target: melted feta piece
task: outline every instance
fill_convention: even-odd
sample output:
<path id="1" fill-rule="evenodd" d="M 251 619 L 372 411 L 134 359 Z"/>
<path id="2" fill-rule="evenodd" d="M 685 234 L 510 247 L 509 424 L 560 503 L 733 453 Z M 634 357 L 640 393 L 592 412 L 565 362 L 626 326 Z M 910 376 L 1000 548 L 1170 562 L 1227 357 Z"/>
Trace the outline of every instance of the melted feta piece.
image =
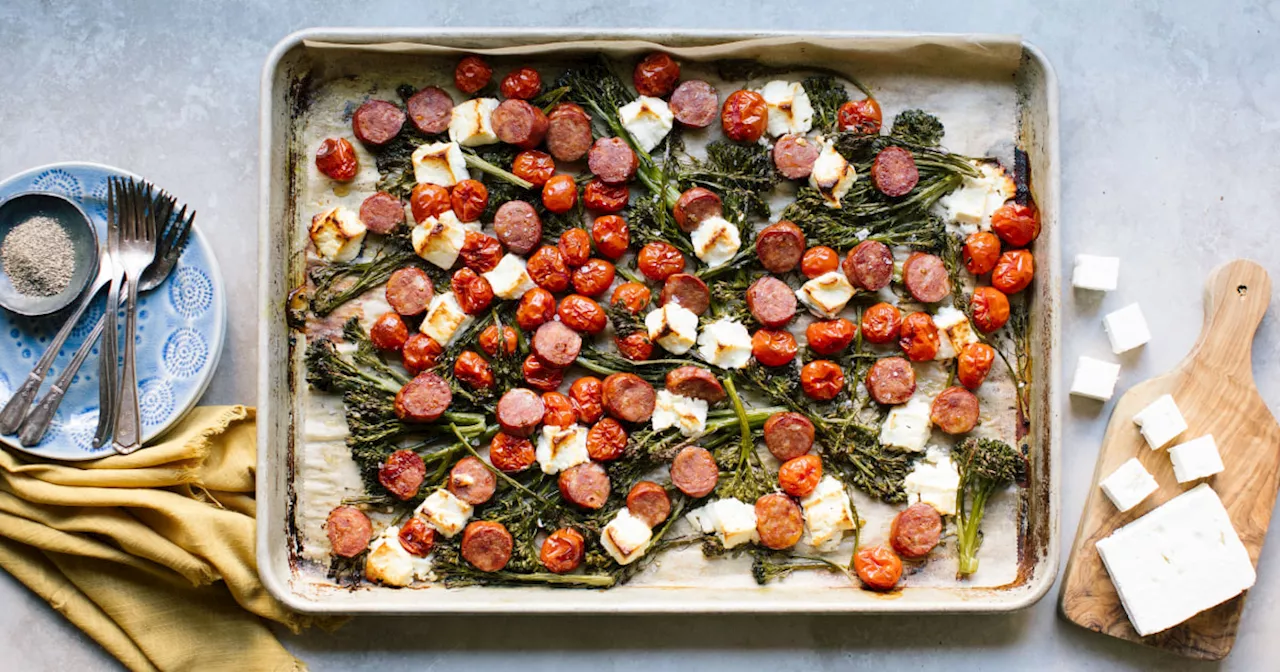
<path id="1" fill-rule="evenodd" d="M 942 515 L 955 515 L 960 477 L 957 469 L 948 454 L 937 448 L 931 447 L 904 480 L 904 488 L 910 502 L 918 501 L 931 505 Z"/>
<path id="2" fill-rule="evenodd" d="M 806 91 L 800 83 L 775 80 L 767 83 L 759 92 L 766 102 L 768 111 L 767 130 L 769 134 L 775 137 L 790 133 L 803 135 L 811 130 L 814 110 Z"/>
<path id="3" fill-rule="evenodd" d="M 806 526 L 805 542 L 819 551 L 833 550 L 843 538 L 843 532 L 855 529 L 857 525 L 848 496 L 842 483 L 832 476 L 825 476 L 810 495 L 801 500 Z"/>
<path id="4" fill-rule="evenodd" d="M 528 291 L 536 286 L 527 271 L 527 264 L 524 258 L 518 255 L 508 253 L 503 256 L 496 267 L 482 275 L 490 284 L 495 295 L 499 298 L 507 300 L 515 300 L 520 298 Z"/>
<path id="5" fill-rule="evenodd" d="M 446 489 L 440 488 L 428 495 L 415 511 L 415 515 L 419 516 L 432 527 L 446 537 L 450 538 L 454 536 L 464 528 L 472 514 L 473 508 L 470 504 L 454 495 Z"/>
<path id="6" fill-rule="evenodd" d="M 368 230 L 357 213 L 339 205 L 314 217 L 309 232 L 310 237 L 319 256 L 330 261 L 341 262 L 351 261 L 358 256 Z"/>
<path id="7" fill-rule="evenodd" d="M 1016 187 L 1011 177 L 1006 174 L 1002 166 L 992 161 L 974 161 L 974 165 L 980 173 L 980 177 L 965 177 L 960 187 L 943 197 L 939 202 L 945 218 L 960 225 L 961 231 L 967 234 L 980 230 L 990 230 L 991 215 L 1016 193 Z"/>
<path id="8" fill-rule="evenodd" d="M 879 439 L 881 444 L 913 452 L 923 452 L 932 432 L 931 409 L 931 402 L 918 393 L 906 403 L 892 408 L 883 422 Z"/>
<path id="9" fill-rule="evenodd" d="M 414 169 L 415 181 L 419 184 L 429 183 L 445 187 L 452 187 L 458 182 L 469 177 L 462 151 L 456 142 L 439 142 L 420 146 L 410 155 Z"/>
<path id="10" fill-rule="evenodd" d="M 454 265 L 464 244 L 468 227 L 459 221 L 453 210 L 442 212 L 438 217 L 428 217 L 411 231 L 411 242 L 416 253 L 425 260 L 443 269 L 447 270 Z"/>
<path id="11" fill-rule="evenodd" d="M 651 419 L 654 431 L 659 431 L 675 427 L 685 436 L 699 436 L 705 431 L 708 404 L 705 400 L 686 397 L 672 393 L 664 389 L 657 392 L 654 410 Z"/>
<path id="12" fill-rule="evenodd" d="M 622 507 L 617 514 L 601 531 L 601 544 L 605 549 L 619 564 L 626 565 L 638 559 L 648 550 L 652 536 L 652 531 L 642 520 L 632 515 L 627 508 Z"/>
<path id="13" fill-rule="evenodd" d="M 668 303 L 650 312 L 645 318 L 645 323 L 650 339 L 671 353 L 678 355 L 684 354 L 690 350 L 696 342 L 698 321 L 697 315 L 675 302 Z"/>
<path id="14" fill-rule="evenodd" d="M 433 339 L 442 346 L 447 346 L 455 336 L 473 321 L 473 317 L 464 312 L 452 291 L 435 295 L 429 304 L 424 318 L 419 330 Z"/>
<path id="15" fill-rule="evenodd" d="M 465 101 L 454 107 L 452 111 L 448 132 L 450 140 L 464 147 L 470 147 L 493 144 L 499 141 L 493 129 L 491 117 L 499 102 L 492 98 L 479 98 Z"/>
<path id="16" fill-rule="evenodd" d="M 574 424 L 566 427 L 551 425 L 544 425 L 536 443 L 535 456 L 545 474 L 555 474 L 571 467 L 591 461 L 587 450 L 587 429 L 580 425 Z"/>
<path id="17" fill-rule="evenodd" d="M 816 316 L 828 319 L 836 318 L 856 292 L 843 272 L 837 270 L 825 273 L 804 283 L 795 293 L 798 300 Z"/>
<path id="18" fill-rule="evenodd" d="M 687 514 L 691 522 L 706 534 L 715 533 L 726 549 L 733 548 L 742 544 L 759 541 L 756 525 L 755 506 L 736 499 L 719 499 L 711 502 Z"/>
<path id="19" fill-rule="evenodd" d="M 718 367 L 729 369 L 742 369 L 750 362 L 752 355 L 752 341 L 751 336 L 745 326 L 739 322 L 727 318 L 723 318 L 704 327 L 698 338 L 699 353 L 704 360 Z"/>
<path id="20" fill-rule="evenodd" d="M 967 317 L 963 312 L 947 305 L 939 309 L 937 314 L 933 316 L 933 321 L 939 332 L 940 341 L 937 355 L 934 359 L 941 360 L 952 359 L 960 354 L 967 345 L 980 341 Z"/>
<path id="21" fill-rule="evenodd" d="M 691 234 L 691 240 L 696 256 L 710 268 L 722 266 L 730 261 L 737 253 L 742 245 L 739 229 L 735 225 L 720 217 L 713 216 L 703 220 Z"/>
<path id="22" fill-rule="evenodd" d="M 660 98 L 645 96 L 640 97 L 618 109 L 619 118 L 623 125 L 645 152 L 652 151 L 672 129 L 674 116 L 667 103 Z"/>
<path id="23" fill-rule="evenodd" d="M 839 208 L 841 199 L 847 194 L 857 177 L 854 169 L 843 156 L 838 153 L 831 142 L 823 142 L 821 151 L 813 166 L 809 181 L 810 186 L 819 191 L 828 207 Z"/>
<path id="24" fill-rule="evenodd" d="M 391 526 L 386 529 L 381 536 L 372 543 L 365 565 L 366 578 L 390 586 L 403 587 L 411 585 L 414 580 L 428 580 L 433 578 L 432 565 L 429 559 L 416 556 L 408 552 L 399 541 L 399 526 Z"/>

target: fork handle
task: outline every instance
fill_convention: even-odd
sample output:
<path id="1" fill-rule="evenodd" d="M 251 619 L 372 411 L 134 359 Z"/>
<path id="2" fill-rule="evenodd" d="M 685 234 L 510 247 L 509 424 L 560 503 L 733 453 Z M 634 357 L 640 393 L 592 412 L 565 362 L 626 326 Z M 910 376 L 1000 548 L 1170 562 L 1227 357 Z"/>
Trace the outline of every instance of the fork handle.
<path id="1" fill-rule="evenodd" d="M 128 294 L 122 379 L 120 386 L 119 402 L 114 439 L 114 447 L 117 453 L 126 454 L 136 451 L 141 445 L 140 414 L 135 356 L 135 337 L 137 318 L 138 274 L 132 272 L 127 275 Z"/>
<path id="2" fill-rule="evenodd" d="M 47 432 L 68 388 L 103 331 L 107 317 L 105 313 L 98 321 L 88 337 L 81 345 L 71 360 L 55 380 L 49 391 L 31 410 L 23 420 L 19 430 L 19 440 L 23 446 L 33 446 L 38 444 Z"/>
<path id="3" fill-rule="evenodd" d="M 116 422 L 118 389 L 117 384 L 117 345 L 118 341 L 117 314 L 120 303 L 120 288 L 123 278 L 123 272 L 117 269 L 113 274 L 104 312 L 105 330 L 100 347 L 99 370 L 99 413 L 98 424 L 92 446 L 98 448 L 109 443 L 114 432 Z"/>

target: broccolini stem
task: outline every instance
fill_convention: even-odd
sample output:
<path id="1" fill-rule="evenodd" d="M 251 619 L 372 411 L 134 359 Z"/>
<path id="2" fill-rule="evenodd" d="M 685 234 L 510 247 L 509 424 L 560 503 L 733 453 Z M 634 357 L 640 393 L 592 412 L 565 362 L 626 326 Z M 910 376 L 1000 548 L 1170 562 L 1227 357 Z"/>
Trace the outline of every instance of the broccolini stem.
<path id="1" fill-rule="evenodd" d="M 740 454 L 739 465 L 740 469 L 747 460 L 750 452 L 756 447 L 752 438 L 750 424 L 742 401 L 737 392 L 731 375 L 726 375 L 720 379 L 731 402 L 740 427 L 740 443 L 741 449 Z"/>
<path id="2" fill-rule="evenodd" d="M 470 167 L 476 169 L 524 189 L 529 189 L 534 186 L 532 183 L 519 177 L 512 173 L 492 164 L 471 152 L 464 152 L 464 159 L 466 164 Z"/>
<path id="3" fill-rule="evenodd" d="M 606 575 L 590 574 L 556 574 L 543 572 L 523 574 L 508 572 L 496 572 L 485 576 L 496 581 L 503 581 L 527 583 L 542 583 L 551 585 L 572 586 L 581 586 L 607 588 L 615 585 L 616 581 L 614 577 Z"/>
<path id="4" fill-rule="evenodd" d="M 972 507 L 965 517 L 962 508 L 959 510 L 962 520 L 960 533 L 958 537 L 958 563 L 957 578 L 961 579 L 976 572 L 979 565 L 977 553 L 981 544 L 980 531 L 980 523 L 983 517 L 986 502 L 992 490 L 984 484 L 974 493 Z"/>

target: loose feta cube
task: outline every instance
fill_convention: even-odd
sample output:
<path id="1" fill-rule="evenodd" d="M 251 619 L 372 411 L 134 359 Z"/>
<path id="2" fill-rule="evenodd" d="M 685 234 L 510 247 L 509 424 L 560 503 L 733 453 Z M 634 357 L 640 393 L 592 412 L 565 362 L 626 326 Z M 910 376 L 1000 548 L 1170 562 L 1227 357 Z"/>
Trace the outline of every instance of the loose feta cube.
<path id="1" fill-rule="evenodd" d="M 535 456 L 545 474 L 555 474 L 571 467 L 591 461 L 587 450 L 587 429 L 580 425 L 575 424 L 567 426 L 544 425 L 535 447 Z"/>
<path id="2" fill-rule="evenodd" d="M 681 355 L 689 351 L 696 342 L 697 336 L 698 316 L 675 302 L 668 303 L 650 312 L 644 320 L 650 340 L 658 344 L 672 354 Z"/>
<path id="3" fill-rule="evenodd" d="M 1174 469 L 1175 477 L 1180 484 L 1214 475 L 1224 471 L 1224 465 L 1212 435 L 1207 435 L 1170 447 L 1169 453 Z"/>
<path id="4" fill-rule="evenodd" d="M 418 557 L 408 552 L 399 541 L 399 526 L 392 526 L 387 528 L 381 536 L 372 543 L 365 564 L 366 579 L 387 585 L 401 587 L 410 586 L 414 580 L 428 580 L 433 577 L 432 564 L 428 558 Z"/>
<path id="5" fill-rule="evenodd" d="M 490 98 L 479 98 L 465 101 L 454 107 L 452 111 L 448 132 L 450 140 L 464 147 L 471 147 L 494 144 L 499 141 L 492 126 L 491 115 L 499 104 L 498 100 Z"/>
<path id="6" fill-rule="evenodd" d="M 446 489 L 440 488 L 428 495 L 415 511 L 415 515 L 420 517 L 431 526 L 446 537 L 450 538 L 454 536 L 464 528 L 472 514 L 473 508 L 469 503 L 457 497 Z"/>
<path id="7" fill-rule="evenodd" d="M 411 242 L 416 253 L 425 260 L 443 269 L 447 270 L 453 266 L 465 242 L 467 227 L 460 222 L 451 209 L 435 217 L 428 217 L 411 231 Z"/>
<path id="8" fill-rule="evenodd" d="M 1114 393 L 1114 389 L 1120 373 L 1120 365 L 1095 359 L 1085 356 L 1081 356 L 1078 361 L 1069 394 L 1095 399 L 1101 401 L 1108 401 Z"/>
<path id="9" fill-rule="evenodd" d="M 617 514 L 601 531 L 601 544 L 605 549 L 619 564 L 628 565 L 638 559 L 648 550 L 652 537 L 652 532 L 648 525 L 639 518 L 632 515 L 627 508 L 622 507 Z"/>
<path id="10" fill-rule="evenodd" d="M 825 476 L 810 495 L 801 500 L 806 526 L 805 542 L 819 551 L 833 550 L 842 540 L 844 531 L 854 530 L 857 526 L 848 495 L 842 483 L 832 476 Z"/>
<path id="11" fill-rule="evenodd" d="M 1158 489 L 1158 484 L 1137 458 L 1131 458 L 1102 480 L 1099 486 L 1120 512 L 1126 512 L 1139 504 Z"/>
<path id="12" fill-rule="evenodd" d="M 822 149 L 814 163 L 809 182 L 810 186 L 819 191 L 828 207 L 839 208 L 841 199 L 847 194 L 856 179 L 856 172 L 844 157 L 836 151 L 832 143 L 828 141 L 823 143 Z"/>
<path id="13" fill-rule="evenodd" d="M 1119 354 L 1141 346 L 1150 341 L 1151 335 L 1138 303 L 1135 303 L 1108 314 L 1104 318 L 1104 326 L 1114 353 Z"/>
<path id="14" fill-rule="evenodd" d="M 949 455 L 937 448 L 929 448 L 925 456 L 904 479 L 904 488 L 910 502 L 918 501 L 931 505 L 942 515 L 955 515 L 960 478 L 956 467 Z"/>
<path id="15" fill-rule="evenodd" d="M 963 232 L 970 233 L 979 230 L 989 230 L 992 214 L 1016 194 L 1016 186 L 1011 178 L 996 161 L 974 161 L 974 165 L 980 174 L 978 177 L 964 177 L 961 186 L 938 201 L 943 210 L 945 218 L 959 224 Z"/>
<path id="16" fill-rule="evenodd" d="M 882 425 L 879 439 L 881 444 L 902 449 L 911 452 L 923 452 L 932 432 L 931 402 L 920 395 L 915 395 L 907 403 L 891 408 Z"/>
<path id="17" fill-rule="evenodd" d="M 536 286 L 527 271 L 527 264 L 524 258 L 518 255 L 508 253 L 504 255 L 494 269 L 481 275 L 490 283 L 495 296 L 502 299 L 509 300 L 519 299 L 527 292 Z"/>
<path id="18" fill-rule="evenodd" d="M 944 360 L 953 358 L 960 354 L 967 345 L 980 341 L 965 313 L 952 307 L 948 306 L 939 309 L 932 319 L 939 331 L 940 341 L 938 353 L 935 359 Z"/>
<path id="19" fill-rule="evenodd" d="M 438 142 L 420 146 L 410 155 L 414 169 L 415 181 L 419 184 L 433 184 L 445 187 L 451 187 L 461 180 L 468 179 L 469 175 L 462 152 L 456 142 Z"/>
<path id="20" fill-rule="evenodd" d="M 429 304 L 424 318 L 419 330 L 433 339 L 442 346 L 447 346 L 457 334 L 466 328 L 473 321 L 473 317 L 464 312 L 452 291 L 435 295 Z"/>
<path id="21" fill-rule="evenodd" d="M 706 264 L 708 268 L 716 268 L 729 262 L 739 251 L 741 244 L 739 229 L 733 224 L 720 217 L 713 216 L 703 220 L 691 234 L 691 240 L 697 257 Z"/>
<path id="22" fill-rule="evenodd" d="M 658 391 L 651 420 L 655 432 L 675 427 L 685 436 L 699 436 L 705 431 L 708 402 L 701 399 L 695 399 L 672 393 L 664 389 Z"/>
<path id="23" fill-rule="evenodd" d="M 768 113 L 767 129 L 769 134 L 775 137 L 790 133 L 805 135 L 812 127 L 813 108 L 806 91 L 800 83 L 775 80 L 767 83 L 759 92 L 766 102 Z"/>
<path id="24" fill-rule="evenodd" d="M 730 369 L 741 369 L 749 363 L 752 356 L 752 338 L 744 325 L 734 320 L 723 318 L 704 327 L 698 339 L 699 352 L 704 360 L 718 367 Z"/>
<path id="25" fill-rule="evenodd" d="M 1254 584 L 1256 574 L 1247 550 L 1241 542 L 1219 497 L 1207 484 L 1200 484 L 1096 543 L 1096 547 L 1115 586 L 1131 622 L 1139 635 L 1144 637 L 1178 625 L 1199 613 L 1233 598 Z"/>
<path id="26" fill-rule="evenodd" d="M 319 256 L 330 261 L 341 262 L 351 261 L 358 256 L 368 230 L 357 213 L 339 205 L 314 217 L 309 231 L 310 237 Z"/>
<path id="27" fill-rule="evenodd" d="M 1141 433 L 1152 450 L 1157 450 L 1163 447 L 1187 429 L 1187 425 L 1172 396 L 1165 394 L 1153 401 L 1133 417 L 1133 421 L 1139 426 Z"/>
<path id="28" fill-rule="evenodd" d="M 1119 258 L 1081 254 L 1075 257 L 1072 281 L 1073 286 L 1077 288 L 1098 291 L 1111 291 L 1116 289 L 1118 282 Z"/>
<path id="29" fill-rule="evenodd" d="M 733 548 L 741 544 L 760 541 L 756 527 L 756 518 L 754 505 L 730 498 L 713 501 L 700 508 L 690 512 L 687 517 L 705 533 L 715 533 L 726 549 Z"/>
<path id="30" fill-rule="evenodd" d="M 667 103 L 660 98 L 645 96 L 641 96 L 635 100 L 619 108 L 618 112 L 621 123 L 646 153 L 653 150 L 672 129 L 674 116 Z"/>
<path id="31" fill-rule="evenodd" d="M 795 293 L 799 301 L 809 309 L 816 316 L 828 319 L 836 318 L 856 292 L 843 272 L 831 271 L 805 282 Z"/>

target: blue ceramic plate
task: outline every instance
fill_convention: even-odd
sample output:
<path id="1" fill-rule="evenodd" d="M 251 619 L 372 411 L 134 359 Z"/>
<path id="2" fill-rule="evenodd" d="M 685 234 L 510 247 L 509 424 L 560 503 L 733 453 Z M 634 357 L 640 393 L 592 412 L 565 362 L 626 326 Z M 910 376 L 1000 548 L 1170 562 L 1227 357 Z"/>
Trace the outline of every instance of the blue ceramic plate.
<path id="1" fill-rule="evenodd" d="M 208 386 L 218 362 L 225 337 L 226 313 L 225 293 L 217 261 L 197 222 L 183 255 L 164 284 L 139 298 L 136 352 L 144 442 L 161 434 L 195 405 Z M 70 387 L 50 429 L 40 444 L 24 449 L 13 436 L 0 436 L 3 443 L 38 457 L 61 460 L 92 460 L 114 453 L 109 445 L 95 450 L 91 446 L 98 419 L 98 348 L 94 348 Z M 105 240 L 107 179 L 111 177 L 137 177 L 119 169 L 92 163 L 59 163 L 29 170 L 0 182 L 0 200 L 24 191 L 50 191 L 77 201 L 93 222 L 101 240 Z M 23 317 L 0 308 L 0 405 L 8 399 L 34 366 L 69 311 L 42 318 Z M 104 310 L 106 291 L 102 292 L 72 333 L 55 362 L 41 395 L 83 342 Z"/>

